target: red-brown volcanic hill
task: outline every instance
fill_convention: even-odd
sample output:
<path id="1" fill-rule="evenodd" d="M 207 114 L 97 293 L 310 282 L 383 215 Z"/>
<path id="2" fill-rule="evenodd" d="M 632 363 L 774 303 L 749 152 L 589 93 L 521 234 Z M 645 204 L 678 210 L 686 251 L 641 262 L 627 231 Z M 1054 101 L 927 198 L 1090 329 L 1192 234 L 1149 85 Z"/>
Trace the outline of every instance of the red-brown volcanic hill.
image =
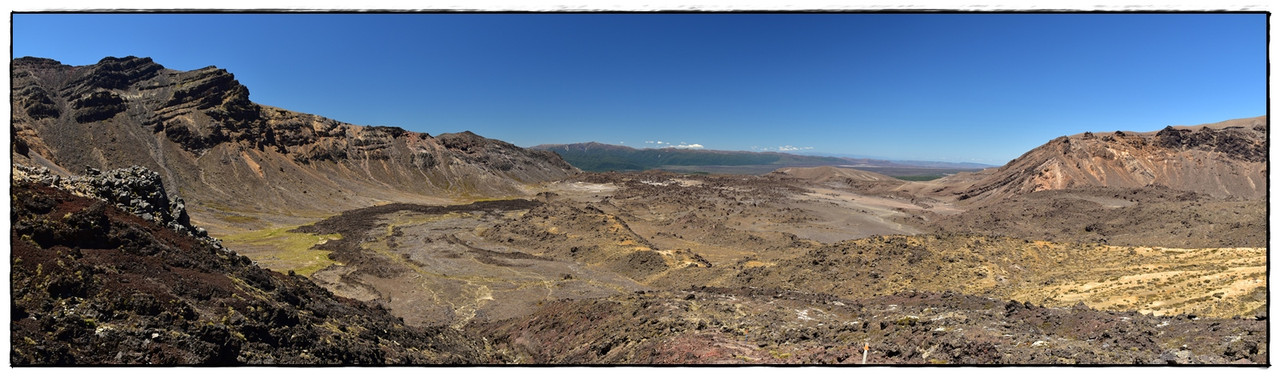
<path id="1" fill-rule="evenodd" d="M 1265 197 L 1267 190 L 1267 116 L 1188 127 L 1167 127 L 1161 131 L 1140 133 L 1119 131 L 1102 134 L 1089 133 L 1060 137 L 1030 151 L 1000 168 L 985 172 L 961 193 L 960 198 L 981 201 L 1046 190 L 1095 187 L 1128 188 L 1159 186 L 1221 197 L 1231 196 L 1254 199 Z M 975 178 L 969 175 L 959 176 L 939 181 Z"/>
<path id="2" fill-rule="evenodd" d="M 438 201 L 442 197 L 458 198 L 504 196 L 522 194 L 525 184 L 566 177 L 578 171 L 551 152 L 529 150 L 467 132 L 432 136 L 391 127 L 356 126 L 317 116 L 255 104 L 248 99 L 248 90 L 225 70 L 210 67 L 184 72 L 167 69 L 147 58 L 106 58 L 94 65 L 70 66 L 48 59 L 26 57 L 13 60 L 12 111 L 13 161 L 45 166 L 62 173 L 81 173 L 85 166 L 104 169 L 139 165 L 156 171 L 192 204 L 255 211 L 286 213 L 331 213 L 387 201 Z"/>

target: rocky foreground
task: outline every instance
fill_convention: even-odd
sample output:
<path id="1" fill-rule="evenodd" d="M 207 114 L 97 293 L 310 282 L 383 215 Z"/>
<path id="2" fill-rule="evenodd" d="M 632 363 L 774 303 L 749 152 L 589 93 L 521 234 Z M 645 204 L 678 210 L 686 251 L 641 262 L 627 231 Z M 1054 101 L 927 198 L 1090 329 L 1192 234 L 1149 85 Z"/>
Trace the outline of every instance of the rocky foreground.
<path id="1" fill-rule="evenodd" d="M 335 296 L 304 278 L 268 271 L 205 237 L 200 237 L 153 214 L 149 220 L 120 208 L 141 207 L 138 194 L 152 191 L 156 186 L 135 185 L 112 203 L 31 181 L 15 181 L 12 190 L 12 282 L 11 365 L 179 364 L 186 365 L 289 364 L 400 364 L 473 363 L 486 361 L 479 343 L 453 329 L 409 327 L 382 308 Z M 115 183 L 147 181 L 148 172 L 124 169 L 80 180 L 64 186 L 88 188 L 87 193 L 114 192 Z M 147 205 L 166 214 L 171 209 Z"/>
<path id="2" fill-rule="evenodd" d="M 1243 319 L 1200 319 L 1193 316 L 1159 317 L 1130 312 L 1095 311 L 1082 305 L 1071 308 L 1054 308 L 946 292 L 907 292 L 865 299 L 846 299 L 831 295 L 767 289 L 694 287 L 681 290 L 646 292 L 604 300 L 568 300 L 548 303 L 531 316 L 473 326 L 493 342 L 504 357 L 514 362 L 560 364 L 626 363 L 630 364 L 861 364 L 864 345 L 869 348 L 867 364 L 1248 364 L 1268 362 L 1266 317 Z"/>
<path id="3" fill-rule="evenodd" d="M 610 295 L 529 301 L 530 310 L 499 317 L 479 316 L 450 328 L 409 324 L 380 304 L 339 297 L 300 275 L 268 271 L 189 227 L 175 198 L 157 199 L 163 188 L 145 168 L 95 172 L 85 177 L 54 179 L 37 169 L 17 168 L 12 190 L 12 365 L 171 364 L 175 365 L 308 364 L 372 365 L 461 363 L 466 364 L 862 364 L 864 346 L 869 364 L 1269 364 L 1267 315 L 1229 318 L 1201 318 L 1194 315 L 1165 316 L 1093 309 L 1083 304 L 1057 307 L 950 292 L 904 291 L 881 295 L 806 293 L 787 288 L 707 287 L 644 289 Z M 559 257 L 485 251 L 482 244 L 451 240 L 473 248 L 465 253 L 513 273 L 532 263 L 564 263 Z M 443 214 L 513 204 L 496 202 L 475 207 L 391 207 L 365 211 Z M 358 236 L 360 228 L 376 225 L 377 214 L 354 213 L 336 219 L 366 219 L 372 223 L 320 223 L 345 236 Z M 800 280 L 799 273 L 759 282 L 776 286 L 807 286 L 824 278 L 822 273 Z M 820 257 L 840 250 L 821 249 L 788 263 L 822 267 Z M 353 245 L 338 248 L 339 253 L 369 253 Z M 750 266 L 736 276 L 759 276 L 760 268 Z M 555 279 L 570 282 L 585 276 L 566 274 Z M 586 216 L 587 220 L 604 221 L 608 217 Z M 523 209 L 540 203 L 518 202 Z"/>

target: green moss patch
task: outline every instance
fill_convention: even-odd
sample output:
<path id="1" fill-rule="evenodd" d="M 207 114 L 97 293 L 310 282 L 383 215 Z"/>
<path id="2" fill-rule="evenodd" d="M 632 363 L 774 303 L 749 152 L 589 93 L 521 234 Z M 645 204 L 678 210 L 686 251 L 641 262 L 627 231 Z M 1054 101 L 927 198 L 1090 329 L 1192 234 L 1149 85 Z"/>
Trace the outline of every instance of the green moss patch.
<path id="1" fill-rule="evenodd" d="M 263 257 L 255 259 L 262 265 L 273 270 L 281 272 L 293 271 L 298 274 L 308 276 L 335 263 L 329 256 L 330 251 L 311 249 L 315 245 L 342 238 L 339 234 L 314 234 L 291 232 L 295 227 L 287 227 L 269 228 L 251 232 L 241 233 L 223 237 L 223 241 L 269 248 L 275 251 Z"/>

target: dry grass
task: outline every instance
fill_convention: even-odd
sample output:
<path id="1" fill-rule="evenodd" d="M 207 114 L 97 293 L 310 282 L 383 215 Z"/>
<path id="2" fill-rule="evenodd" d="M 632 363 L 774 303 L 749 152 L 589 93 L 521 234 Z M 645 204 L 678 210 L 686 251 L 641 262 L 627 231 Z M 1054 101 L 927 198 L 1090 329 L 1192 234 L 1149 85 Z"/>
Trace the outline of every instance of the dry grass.
<path id="1" fill-rule="evenodd" d="M 1109 247 L 1098 251 L 1090 267 L 1046 269 L 1045 280 L 1053 283 L 1040 286 L 1029 284 L 1014 292 L 1013 299 L 1040 302 L 1054 306 L 1064 306 L 1082 302 L 1091 307 L 1112 310 L 1132 310 L 1159 315 L 1192 314 L 1213 317 L 1228 317 L 1251 313 L 1266 305 L 1265 298 L 1256 297 L 1255 290 L 1266 290 L 1266 248 L 1222 248 L 1200 249 L 1138 248 Z"/>

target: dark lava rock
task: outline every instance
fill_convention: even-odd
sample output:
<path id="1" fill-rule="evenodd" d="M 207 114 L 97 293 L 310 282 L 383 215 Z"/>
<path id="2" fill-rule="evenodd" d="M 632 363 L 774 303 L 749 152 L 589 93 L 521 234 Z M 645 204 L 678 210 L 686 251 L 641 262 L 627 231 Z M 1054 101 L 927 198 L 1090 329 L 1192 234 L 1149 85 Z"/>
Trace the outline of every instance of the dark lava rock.
<path id="1" fill-rule="evenodd" d="M 124 100 L 116 94 L 105 91 L 98 91 L 79 98 L 72 102 L 72 106 L 76 111 L 76 121 L 83 123 L 94 122 L 109 119 L 126 110 L 126 106 Z"/>
<path id="2" fill-rule="evenodd" d="M 61 111 L 45 89 L 35 86 L 30 86 L 25 88 L 15 95 L 15 104 L 22 108 L 31 118 L 35 120 L 51 118 L 56 118 L 61 115 Z"/>
<path id="3" fill-rule="evenodd" d="M 149 58 L 140 58 L 132 56 L 123 58 L 107 57 L 99 61 L 95 68 L 94 74 L 86 76 L 82 84 L 92 87 L 107 89 L 125 89 L 140 82 L 153 78 L 164 68 Z"/>
<path id="4" fill-rule="evenodd" d="M 1156 133 L 1155 142 L 1162 147 L 1174 149 L 1200 149 L 1221 152 L 1230 157 L 1248 161 L 1261 162 L 1266 161 L 1267 153 L 1265 145 L 1256 137 L 1252 137 L 1248 131 L 1236 129 L 1216 129 L 1205 127 L 1195 131 L 1184 129 L 1176 129 L 1170 126 Z"/>
<path id="5" fill-rule="evenodd" d="M 170 198 L 166 191 L 159 174 L 139 166 L 110 170 L 105 172 L 87 167 L 85 175 L 67 178 L 52 174 L 45 168 L 14 165 L 23 174 L 15 179 L 45 184 L 84 193 L 96 198 L 102 199 L 142 218 L 178 232 L 197 237 L 207 237 L 207 232 L 191 224 L 184 201 L 180 198 Z"/>
<path id="6" fill-rule="evenodd" d="M 53 59 L 27 56 L 27 57 L 18 58 L 13 60 L 14 67 L 22 67 L 36 69 L 54 69 L 63 67 L 67 67 L 60 62 Z"/>
<path id="7" fill-rule="evenodd" d="M 281 275 L 258 267 L 240 255 L 148 221 L 96 199 L 82 197 L 32 181 L 14 181 L 13 189 L 11 245 L 12 249 L 11 366 L 144 365 L 334 364 L 338 365 L 476 363 L 490 360 L 480 345 L 452 328 L 411 328 L 382 308 L 338 297 L 302 277 Z M 97 174 L 99 180 L 144 180 L 137 176 Z M 124 182 L 107 191 L 138 187 Z"/>

